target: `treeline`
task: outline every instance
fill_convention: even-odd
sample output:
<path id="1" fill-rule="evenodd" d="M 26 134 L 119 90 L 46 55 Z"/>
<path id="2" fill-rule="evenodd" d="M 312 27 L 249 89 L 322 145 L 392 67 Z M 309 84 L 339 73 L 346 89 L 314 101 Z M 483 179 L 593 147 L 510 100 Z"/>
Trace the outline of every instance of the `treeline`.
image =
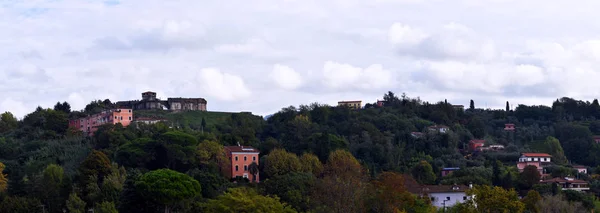
<path id="1" fill-rule="evenodd" d="M 596 120 L 598 101 L 586 102 L 561 97 L 551 107 L 518 105 L 514 110 L 492 110 L 476 108 L 474 100 L 463 112 L 444 100 L 433 104 L 388 91 L 384 96 L 385 105 L 368 104 L 360 110 L 317 104 L 286 107 L 267 119 L 247 113 L 234 113 L 225 121 L 208 128 L 183 124 L 173 127 L 167 124 L 122 126 L 118 124 L 102 126 L 93 137 L 84 137 L 80 132 L 68 128 L 68 119 L 113 107 L 110 100 L 93 101 L 81 111 L 73 111 L 67 102 L 59 102 L 51 109 L 39 108 L 18 121 L 8 112 L 0 115 L 0 162 L 4 163 L 5 184 L 0 197 L 0 212 L 10 209 L 14 212 L 36 212 L 42 208 L 49 212 L 79 212 L 93 208 L 97 212 L 246 212 L 250 211 L 263 212 L 435 212 L 429 201 L 408 193 L 402 183 L 405 175 L 410 175 L 423 184 L 469 184 L 497 186 L 501 188 L 479 188 L 470 193 L 486 193 L 504 189 L 500 193 L 516 193 L 530 198 L 530 203 L 511 198 L 511 207 L 495 207 L 530 212 L 541 202 L 557 200 L 580 203 L 586 209 L 593 209 L 594 198 L 587 195 L 555 193 L 545 186 L 535 184 L 535 174 L 517 172 L 515 164 L 521 152 L 548 152 L 554 156 L 555 164 L 547 171 L 556 177 L 578 175 L 571 165 L 580 164 L 593 168 L 600 164 L 600 146 L 595 143 L 592 136 L 600 133 L 600 120 Z M 223 146 L 238 144 L 257 147 L 261 152 L 258 169 L 261 179 L 258 185 L 243 179 L 229 179 L 223 167 L 228 160 L 223 154 Z M 467 146 L 470 139 L 485 139 L 487 144 L 500 144 L 506 147 L 503 152 L 469 153 Z M 581 174 L 580 178 L 590 181 L 593 192 L 600 193 L 600 177 Z M 458 207 L 460 212 L 479 211 L 492 205 L 470 206 L 466 204 Z M 452 129 L 444 134 L 428 131 L 427 126 L 446 125 Z M 440 172 L 443 167 L 461 167 L 460 171 L 441 178 Z M 503 131 L 505 123 L 513 123 L 518 127 L 515 132 Z M 539 192 L 539 199 L 527 195 L 531 191 Z M 412 137 L 411 132 L 423 132 L 423 137 Z"/>

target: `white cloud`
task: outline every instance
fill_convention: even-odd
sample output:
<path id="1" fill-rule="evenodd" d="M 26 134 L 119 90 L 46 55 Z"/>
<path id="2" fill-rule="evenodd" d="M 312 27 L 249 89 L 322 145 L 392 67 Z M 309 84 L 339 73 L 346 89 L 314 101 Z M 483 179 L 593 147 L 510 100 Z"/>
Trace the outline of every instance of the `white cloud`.
<path id="1" fill-rule="evenodd" d="M 196 1 L 130 0 L 111 5 L 98 1 L 63 0 L 59 1 L 45 0 L 29 1 L 17 0 L 0 6 L 0 47 L 0 96 L 1 110 L 9 110 L 21 117 L 39 105 L 50 107 L 58 101 L 69 101 L 75 110 L 92 100 L 108 98 L 114 101 L 139 98 L 142 89 L 157 91 L 164 97 L 206 97 L 210 110 L 229 111 L 243 110 L 260 112 L 284 107 L 273 104 L 304 104 L 316 101 L 334 103 L 340 98 L 371 100 L 390 90 L 434 101 L 445 98 L 460 101 L 476 98 L 477 103 L 493 103 L 507 99 L 530 103 L 551 104 L 545 101 L 568 95 L 588 99 L 600 96 L 600 85 L 596 82 L 600 75 L 600 40 L 595 32 L 600 30 L 596 8 L 600 6 L 599 1 L 583 0 L 574 5 L 571 1 L 511 0 L 478 1 L 470 0 L 446 1 L 412 0 L 310 0 L 300 1 L 260 0 L 254 1 L 232 0 L 227 3 L 216 1 Z"/>
<path id="2" fill-rule="evenodd" d="M 198 83 L 200 85 L 201 91 L 212 97 L 216 99 L 228 101 L 232 101 L 237 99 L 244 98 L 250 96 L 251 92 L 246 86 L 242 78 L 238 76 L 227 73 L 224 73 L 217 69 L 213 68 L 206 68 L 201 70 L 197 77 Z"/>
<path id="3" fill-rule="evenodd" d="M 284 65 L 276 64 L 275 64 L 269 76 L 271 80 L 275 82 L 279 87 L 288 90 L 293 90 L 298 88 L 302 85 L 303 81 L 303 79 L 301 75 L 292 68 Z"/>

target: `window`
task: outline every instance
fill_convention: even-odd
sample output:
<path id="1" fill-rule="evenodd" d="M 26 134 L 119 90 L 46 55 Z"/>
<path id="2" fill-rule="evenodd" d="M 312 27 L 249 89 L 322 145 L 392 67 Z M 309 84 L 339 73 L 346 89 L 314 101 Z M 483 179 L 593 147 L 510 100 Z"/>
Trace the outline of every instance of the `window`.
<path id="1" fill-rule="evenodd" d="M 534 158 L 534 161 L 538 161 L 538 158 Z"/>
<path id="2" fill-rule="evenodd" d="M 449 201 L 450 201 L 450 197 L 446 197 L 446 200 Z"/>
<path id="3" fill-rule="evenodd" d="M 256 161 L 256 157 L 254 155 L 253 157 L 253 161 Z"/>
<path id="4" fill-rule="evenodd" d="M 243 178 L 248 178 L 248 174 L 243 174 Z"/>
<path id="5" fill-rule="evenodd" d="M 129 118 L 130 122 L 132 119 L 132 117 L 130 115 Z"/>
<path id="6" fill-rule="evenodd" d="M 120 120 L 123 120 L 123 117 L 121 115 Z"/>
<path id="7" fill-rule="evenodd" d="M 431 197 L 431 200 L 432 202 L 435 201 L 435 197 Z"/>
<path id="8" fill-rule="evenodd" d="M 133 111 L 131 109 L 127 111 L 130 113 Z"/>
<path id="9" fill-rule="evenodd" d="M 245 155 L 244 157 L 244 161 L 247 161 L 247 157 Z"/>
<path id="10" fill-rule="evenodd" d="M 463 196 L 463 200 L 467 200 L 467 197 L 465 196 Z"/>
<path id="11" fill-rule="evenodd" d="M 244 165 L 244 171 L 248 171 L 248 166 L 246 165 Z"/>
<path id="12" fill-rule="evenodd" d="M 115 115 L 114 119 L 118 119 L 117 115 L 116 117 Z"/>
<path id="13" fill-rule="evenodd" d="M 235 160 L 236 161 L 238 161 L 238 157 L 236 155 Z"/>
<path id="14" fill-rule="evenodd" d="M 235 171 L 239 171 L 238 165 L 235 166 Z"/>

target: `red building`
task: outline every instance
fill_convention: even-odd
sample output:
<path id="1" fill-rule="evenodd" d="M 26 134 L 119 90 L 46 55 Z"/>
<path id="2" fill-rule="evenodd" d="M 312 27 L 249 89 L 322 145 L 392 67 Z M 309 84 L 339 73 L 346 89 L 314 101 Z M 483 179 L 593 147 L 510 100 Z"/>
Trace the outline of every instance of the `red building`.
<path id="1" fill-rule="evenodd" d="M 88 135 L 93 135 L 94 132 L 97 131 L 98 127 L 105 124 L 115 124 L 120 123 L 124 126 L 128 126 L 132 122 L 133 118 L 133 113 L 132 109 L 112 109 L 108 110 L 82 118 L 77 119 L 73 119 L 69 121 L 69 127 L 79 130 L 83 132 Z"/>
<path id="2" fill-rule="evenodd" d="M 483 147 L 485 143 L 485 140 L 474 139 L 469 141 L 469 150 L 472 151 L 476 151 L 478 147 Z"/>
<path id="3" fill-rule="evenodd" d="M 504 130 L 507 131 L 514 131 L 515 129 L 515 124 L 510 123 L 506 123 L 508 124 L 505 124 L 505 126 Z"/>
<path id="4" fill-rule="evenodd" d="M 600 136 L 596 135 L 592 137 L 594 138 L 593 139 L 595 143 L 600 143 Z"/>
<path id="5" fill-rule="evenodd" d="M 230 160 L 231 164 L 229 170 L 230 168 L 230 178 L 241 177 L 249 179 L 250 181 L 259 182 L 259 175 L 258 172 L 254 178 L 249 170 L 249 167 L 252 162 L 255 162 L 258 166 L 259 162 L 259 150 L 249 146 L 226 146 L 225 151 L 227 156 Z"/>

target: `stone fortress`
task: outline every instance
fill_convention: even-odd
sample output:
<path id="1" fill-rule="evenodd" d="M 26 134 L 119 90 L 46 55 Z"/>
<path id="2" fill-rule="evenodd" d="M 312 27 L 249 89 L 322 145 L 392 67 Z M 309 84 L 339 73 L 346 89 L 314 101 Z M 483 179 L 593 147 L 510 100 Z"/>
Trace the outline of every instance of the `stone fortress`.
<path id="1" fill-rule="evenodd" d="M 150 91 L 142 93 L 142 100 L 119 101 L 115 103 L 116 107 L 121 108 L 126 108 L 136 110 L 150 110 L 157 109 L 161 110 L 182 111 L 206 111 L 207 101 L 203 98 L 167 98 L 167 100 L 161 100 L 157 98 L 155 92 Z"/>

